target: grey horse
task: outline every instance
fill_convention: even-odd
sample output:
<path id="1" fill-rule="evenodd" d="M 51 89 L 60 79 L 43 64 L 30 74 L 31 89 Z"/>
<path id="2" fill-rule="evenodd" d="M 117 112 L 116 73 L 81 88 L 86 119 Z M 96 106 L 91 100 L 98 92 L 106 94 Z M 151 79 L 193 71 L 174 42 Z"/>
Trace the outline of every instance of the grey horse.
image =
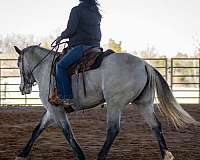
<path id="1" fill-rule="evenodd" d="M 125 53 L 121 54 L 112 54 L 106 57 L 99 68 L 97 69 L 85 72 L 85 81 L 87 96 L 84 96 L 84 90 L 83 83 L 80 83 L 78 93 L 75 88 L 77 84 L 72 75 L 72 80 L 73 92 L 75 101 L 79 101 L 80 108 L 75 110 L 88 109 L 101 104 L 106 103 L 107 115 L 107 134 L 105 142 L 96 158 L 99 160 L 106 160 L 107 157 L 112 144 L 119 132 L 120 126 L 121 115 L 126 106 L 130 103 L 137 107 L 143 117 L 154 133 L 159 145 L 162 160 L 173 160 L 174 158 L 171 152 L 169 152 L 162 132 L 161 124 L 157 118 L 154 111 L 154 106 L 155 90 L 157 93 L 158 99 L 160 103 L 159 108 L 176 127 L 181 127 L 187 124 L 192 124 L 199 125 L 199 123 L 190 116 L 176 101 L 167 83 L 157 70 L 143 60 L 130 54 Z M 15 46 L 15 50 L 19 54 L 18 61 L 18 65 L 21 75 L 21 79 L 20 90 L 22 94 L 30 94 L 32 90 L 32 86 L 35 82 L 39 85 L 40 97 L 46 111 L 41 120 L 34 130 L 28 142 L 25 146 L 19 153 L 16 158 L 16 160 L 22 160 L 26 159 L 34 142 L 50 123 L 55 122 L 61 130 L 72 149 L 77 160 L 85 160 L 86 158 L 81 148 L 74 137 L 70 124 L 67 117 L 67 112 L 73 112 L 74 108 L 68 109 L 68 110 L 62 107 L 57 107 L 49 103 L 48 99 L 49 93 L 49 89 L 53 88 L 55 83 L 49 86 L 49 81 L 54 82 L 54 77 L 50 76 L 51 66 L 55 53 L 39 46 L 31 46 L 21 50 Z M 79 82 L 82 82 L 82 77 L 80 73 Z"/>

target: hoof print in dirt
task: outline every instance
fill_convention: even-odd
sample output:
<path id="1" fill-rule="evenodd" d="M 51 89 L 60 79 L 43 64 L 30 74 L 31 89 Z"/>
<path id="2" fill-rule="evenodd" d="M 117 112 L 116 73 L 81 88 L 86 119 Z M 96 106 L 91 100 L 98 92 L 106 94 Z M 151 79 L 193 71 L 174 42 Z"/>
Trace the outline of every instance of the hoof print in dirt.
<path id="1" fill-rule="evenodd" d="M 26 158 L 22 157 L 16 157 L 15 160 L 28 160 Z"/>

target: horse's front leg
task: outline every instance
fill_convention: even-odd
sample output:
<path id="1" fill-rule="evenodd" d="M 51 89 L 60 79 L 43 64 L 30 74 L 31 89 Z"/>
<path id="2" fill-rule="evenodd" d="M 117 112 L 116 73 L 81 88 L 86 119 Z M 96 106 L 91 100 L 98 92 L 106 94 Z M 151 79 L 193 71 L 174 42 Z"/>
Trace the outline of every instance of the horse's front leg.
<path id="1" fill-rule="evenodd" d="M 33 144 L 35 141 L 48 125 L 50 122 L 51 121 L 49 112 L 47 111 L 43 116 L 40 122 L 33 131 L 32 134 L 32 135 L 29 140 L 28 142 L 25 146 L 19 153 L 16 158 L 16 160 L 22 160 L 26 159 L 26 158 L 29 154 L 33 145 Z"/>
<path id="2" fill-rule="evenodd" d="M 75 155 L 77 160 L 85 160 L 85 156 L 82 150 L 76 141 L 75 137 L 74 136 L 70 125 L 66 114 L 63 108 L 54 108 L 55 120 L 56 123 L 63 133 L 70 146 L 73 150 L 74 155 Z"/>
<path id="3" fill-rule="evenodd" d="M 108 106 L 107 109 L 107 124 L 108 126 L 107 131 L 107 135 L 106 140 L 99 154 L 98 155 L 97 159 L 100 160 L 106 160 L 108 153 L 112 145 L 112 144 L 119 132 L 120 126 L 121 115 L 121 111 L 119 110 L 115 110 L 114 107 L 110 106 Z"/>

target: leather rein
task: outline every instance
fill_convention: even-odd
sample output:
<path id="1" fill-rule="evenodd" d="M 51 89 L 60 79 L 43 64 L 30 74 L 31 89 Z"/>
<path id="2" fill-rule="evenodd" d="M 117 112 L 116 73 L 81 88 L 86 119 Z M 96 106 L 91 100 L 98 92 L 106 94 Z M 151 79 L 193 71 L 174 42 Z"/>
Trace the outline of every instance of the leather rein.
<path id="1" fill-rule="evenodd" d="M 67 41 L 63 42 L 54 44 L 56 41 L 57 40 L 53 41 L 51 45 L 52 49 L 36 64 L 27 74 L 25 73 L 24 58 L 24 51 L 22 51 L 22 53 L 19 58 L 21 59 L 22 65 L 22 74 L 21 72 L 24 82 L 23 89 L 24 91 L 25 86 L 30 86 L 28 87 L 36 85 L 36 81 L 34 77 L 33 73 L 36 69 L 50 54 L 54 49 L 56 49 L 56 53 L 57 53 L 60 45 L 62 44 L 66 44 L 69 42 Z M 53 63 L 54 61 L 56 54 L 55 54 L 53 59 Z"/>

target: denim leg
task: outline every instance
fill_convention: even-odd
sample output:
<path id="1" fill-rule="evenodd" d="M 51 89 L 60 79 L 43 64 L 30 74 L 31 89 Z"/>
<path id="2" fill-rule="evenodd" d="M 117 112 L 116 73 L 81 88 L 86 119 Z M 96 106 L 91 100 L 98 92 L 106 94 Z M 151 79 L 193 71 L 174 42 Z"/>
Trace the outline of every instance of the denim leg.
<path id="1" fill-rule="evenodd" d="M 62 59 L 57 63 L 56 68 L 56 76 L 57 86 L 58 90 L 59 98 L 64 99 L 72 99 L 73 97 L 72 89 L 71 84 L 71 80 L 70 76 L 67 71 L 70 65 L 71 65 L 77 61 L 81 58 L 83 54 L 86 49 L 91 47 L 93 46 L 79 45 L 75 47 L 68 51 Z"/>

